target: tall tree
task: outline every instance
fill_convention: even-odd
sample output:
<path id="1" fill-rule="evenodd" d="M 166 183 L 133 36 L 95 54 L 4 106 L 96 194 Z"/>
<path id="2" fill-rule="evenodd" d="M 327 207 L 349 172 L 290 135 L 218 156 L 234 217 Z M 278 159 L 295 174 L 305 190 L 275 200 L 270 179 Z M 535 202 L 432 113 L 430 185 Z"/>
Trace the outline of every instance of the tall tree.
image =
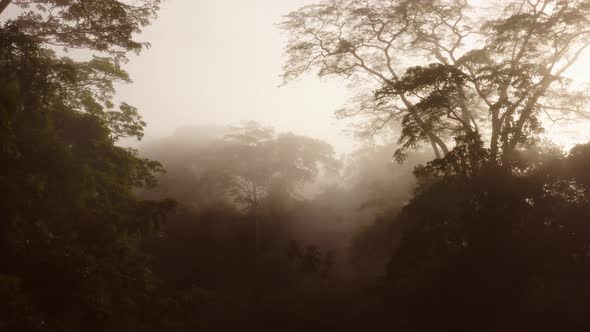
<path id="1" fill-rule="evenodd" d="M 312 181 L 318 176 L 321 171 L 335 171 L 340 165 L 335 158 L 333 148 L 327 143 L 314 139 L 289 133 L 276 134 L 272 128 L 264 127 L 255 122 L 251 121 L 234 128 L 232 132 L 226 136 L 226 145 L 218 151 L 210 152 L 219 158 L 216 168 L 225 174 L 230 188 L 230 194 L 235 201 L 249 208 L 255 207 L 269 196 L 273 190 L 281 190 L 290 195 L 299 186 Z"/>
<path id="2" fill-rule="evenodd" d="M 125 103 L 116 108 L 112 102 L 115 82 L 129 82 L 129 77 L 117 64 L 124 52 L 140 49 L 130 32 L 142 21 L 146 24 L 153 13 L 133 9 L 121 1 L 13 1 L 32 8 L 4 22 L 0 31 L 0 184 L 3 188 L 0 204 L 0 258 L 3 262 L 0 273 L 0 329 L 19 331 L 86 331 L 149 330 L 149 323 L 143 318 L 156 285 L 139 246 L 142 235 L 161 222 L 163 215 L 175 205 L 169 201 L 142 201 L 135 196 L 135 187 L 154 185 L 156 174 L 163 171 L 159 163 L 140 157 L 136 151 L 118 146 L 116 141 L 123 137 L 142 137 L 144 124 L 136 109 Z M 86 62 L 57 56 L 49 47 L 57 44 L 99 52 Z M 83 10 L 84 6 L 97 7 L 90 13 Z M 108 8 L 101 11 L 99 4 Z"/>
<path id="3" fill-rule="evenodd" d="M 372 133 L 394 121 L 402 126 L 398 159 L 403 159 L 406 150 L 429 143 L 438 157 L 448 154 L 449 138 L 474 132 L 484 136 L 490 148 L 492 163 L 499 163 L 540 132 L 543 115 L 550 119 L 589 117 L 583 108 L 589 98 L 583 93 L 570 89 L 564 74 L 579 58 L 590 42 L 588 26 L 590 2 L 581 0 L 571 1 L 549 0 L 527 1 L 503 0 L 499 10 L 480 7 L 467 0 L 369 0 L 328 0 L 304 7 L 287 15 L 282 27 L 292 36 L 286 48 L 287 59 L 283 76 L 287 82 L 310 70 L 318 70 L 319 76 L 339 76 L 366 82 L 353 85 L 360 90 L 360 100 L 339 113 L 344 116 L 366 116 L 368 123 L 363 129 Z"/>

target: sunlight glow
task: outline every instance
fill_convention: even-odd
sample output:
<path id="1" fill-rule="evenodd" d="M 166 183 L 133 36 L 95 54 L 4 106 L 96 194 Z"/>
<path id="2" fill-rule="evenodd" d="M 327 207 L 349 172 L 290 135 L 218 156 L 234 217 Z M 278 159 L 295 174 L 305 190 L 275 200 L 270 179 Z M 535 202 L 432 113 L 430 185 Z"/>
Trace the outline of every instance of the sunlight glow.
<path id="1" fill-rule="evenodd" d="M 545 121 L 546 138 L 568 150 L 577 144 L 586 143 L 590 142 L 590 117 L 583 119 L 577 119 L 573 121 L 560 121 L 555 124 L 547 119 Z M 565 75 L 573 80 L 573 84 L 577 89 L 581 89 L 585 86 L 590 86 L 590 52 L 587 51 L 581 59 L 574 65 L 570 69 Z"/>

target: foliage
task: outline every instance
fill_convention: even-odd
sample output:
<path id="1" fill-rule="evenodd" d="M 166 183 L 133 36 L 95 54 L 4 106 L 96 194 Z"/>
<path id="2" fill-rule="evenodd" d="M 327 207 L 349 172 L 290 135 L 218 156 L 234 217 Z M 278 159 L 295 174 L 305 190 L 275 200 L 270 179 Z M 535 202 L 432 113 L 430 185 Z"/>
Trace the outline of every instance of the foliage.
<path id="1" fill-rule="evenodd" d="M 302 8 L 287 15 L 282 27 L 291 37 L 286 49 L 287 60 L 284 66 L 284 80 L 289 81 L 308 71 L 316 70 L 320 76 L 341 76 L 352 79 L 359 100 L 339 113 L 344 117 L 363 116 L 366 122 L 362 130 L 369 133 L 377 132 L 395 122 L 401 124 L 400 147 L 395 157 L 402 162 L 406 151 L 430 144 L 438 158 L 450 153 L 447 145 L 450 138 L 478 133 L 490 148 L 490 163 L 510 166 L 510 160 L 517 151 L 533 143 L 541 131 L 544 118 L 553 121 L 589 118 L 584 108 L 588 99 L 586 93 L 573 90 L 564 75 L 590 44 L 590 34 L 587 28 L 590 18 L 589 3 L 583 0 L 577 1 L 544 0 L 540 1 L 499 1 L 500 11 L 479 7 L 475 1 L 459 0 L 413 1 L 401 0 L 391 1 L 325 0 Z"/>
<path id="2" fill-rule="evenodd" d="M 42 15 L 29 11 L 5 23 L 0 32 L 0 181 L 2 187 L 0 235 L 0 255 L 3 263 L 0 269 L 0 290 L 1 302 L 0 329 L 14 331 L 102 331 L 147 330 L 150 324 L 142 318 L 153 297 L 156 281 L 139 246 L 144 235 L 162 222 L 163 217 L 176 205 L 171 201 L 141 201 L 134 193 L 135 187 L 155 185 L 156 174 L 164 171 L 159 163 L 139 156 L 137 151 L 115 145 L 120 137 L 142 137 L 144 123 L 134 108 L 124 103 L 116 111 L 112 102 L 114 82 L 129 82 L 129 77 L 112 58 L 95 56 L 87 62 L 63 58 L 45 47 L 50 43 L 101 51 L 136 50 L 140 47 L 130 39 L 140 21 L 147 24 L 147 13 L 123 8 L 121 2 L 19 1 L 21 5 L 38 3 L 34 10 L 50 10 Z M 87 16 L 81 12 L 86 4 L 97 10 Z M 115 11 L 117 3 L 124 12 Z"/>
<path id="3" fill-rule="evenodd" d="M 255 206 L 272 190 L 283 190 L 290 194 L 297 186 L 315 179 L 323 168 L 329 172 L 334 170 L 338 165 L 331 146 L 323 142 L 310 138 L 289 133 L 275 136 L 271 129 L 262 127 L 254 122 L 246 122 L 240 127 L 235 128 L 226 138 L 230 144 L 227 146 L 224 163 L 221 167 L 229 178 L 231 185 L 231 195 L 236 202 L 251 207 Z"/>
<path id="4" fill-rule="evenodd" d="M 106 53 L 123 61 L 127 52 L 131 51 L 138 52 L 149 44 L 135 39 L 142 28 L 149 24 L 159 10 L 160 0 L 121 1 L 117 0 L 78 0 L 74 1 L 52 0 L 14 0 L 13 3 L 21 7 L 22 11 L 15 19 L 11 19 L 6 22 L 6 27 L 13 27 L 30 37 L 37 43 L 46 45 L 59 46 L 69 49 L 86 49 Z"/>
<path id="5" fill-rule="evenodd" d="M 340 163 L 336 160 L 332 147 L 327 143 L 314 139 L 289 133 L 275 134 L 274 130 L 251 121 L 229 130 L 222 138 L 211 138 L 202 142 L 186 143 L 174 139 L 162 148 L 171 151 L 176 150 L 184 155 L 182 159 L 175 160 L 173 155 L 164 159 L 165 164 L 174 172 L 162 178 L 162 192 L 167 186 L 171 186 L 176 190 L 185 188 L 180 191 L 166 193 L 187 201 L 193 196 L 195 204 L 208 204 L 220 200 L 229 199 L 241 208 L 251 209 L 265 201 L 273 194 L 275 198 L 279 196 L 292 197 L 304 184 L 313 182 L 320 174 L 334 172 L 338 169 Z M 179 147 L 183 144 L 187 144 L 186 151 L 182 152 L 185 148 Z M 148 146 L 146 150 L 157 150 Z"/>
<path id="6" fill-rule="evenodd" d="M 458 168 L 453 157 L 449 158 L 445 173 L 418 172 L 419 178 L 426 173 L 430 180 L 434 175 L 439 180 L 423 182 L 418 194 L 398 217 L 398 223 L 404 224 L 403 237 L 390 262 L 386 279 L 383 286 L 393 308 L 400 319 L 400 327 L 420 331 L 434 328 L 494 331 L 500 330 L 521 331 L 556 330 L 575 331 L 587 328 L 583 305 L 590 297 L 585 281 L 590 265 L 587 253 L 589 237 L 587 221 L 590 214 L 589 188 L 586 181 L 586 172 L 581 171 L 580 164 L 588 165 L 588 145 L 579 145 L 566 156 L 549 150 L 522 155 L 521 171 L 514 175 L 495 169 L 480 168 L 479 172 L 471 172 L 473 164 Z M 429 166 L 434 170 L 441 169 L 444 159 Z"/>
<path id="7" fill-rule="evenodd" d="M 300 243 L 292 240 L 287 249 L 287 256 L 290 262 L 296 266 L 301 272 L 308 273 L 319 272 L 322 278 L 326 278 L 330 270 L 334 263 L 334 253 L 330 251 L 326 252 L 322 252 L 318 245 L 310 245 L 302 247 Z"/>

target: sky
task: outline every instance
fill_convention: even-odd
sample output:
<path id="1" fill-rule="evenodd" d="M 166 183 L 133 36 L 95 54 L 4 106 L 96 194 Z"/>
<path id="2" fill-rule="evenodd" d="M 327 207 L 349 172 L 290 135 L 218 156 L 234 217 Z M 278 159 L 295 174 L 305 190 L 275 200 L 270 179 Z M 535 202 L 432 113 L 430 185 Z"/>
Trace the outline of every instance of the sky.
<path id="1" fill-rule="evenodd" d="M 331 79 L 321 79 L 311 74 L 283 86 L 280 78 L 286 37 L 276 25 L 281 22 L 283 15 L 317 0 L 164 0 L 159 16 L 151 25 L 145 28 L 139 39 L 151 43 L 151 47 L 137 56 L 133 55 L 125 67 L 135 83 L 117 86 L 118 99 L 137 107 L 148 124 L 144 140 L 148 141 L 172 135 L 178 127 L 197 125 L 238 125 L 241 121 L 254 120 L 283 132 L 288 131 L 321 139 L 333 145 L 338 152 L 350 152 L 356 145 L 355 140 L 345 133 L 346 124 L 335 118 L 334 111 L 345 104 L 349 95 L 346 81 Z M 568 148 L 577 143 L 586 143 L 590 138 L 590 123 L 584 122 L 552 127 L 548 134 L 552 140 Z M 588 80 L 590 76 L 590 50 L 567 74 L 578 80 Z M 9 9 L 5 19 L 18 13 L 15 7 Z M 133 145 L 137 143 L 124 142 Z"/>
<path id="2" fill-rule="evenodd" d="M 282 21 L 282 16 L 315 0 L 165 0 L 157 20 L 142 33 L 140 39 L 151 42 L 152 47 L 133 58 L 126 67 L 135 83 L 118 87 L 119 98 L 139 108 L 148 125 L 145 139 L 149 140 L 171 135 L 177 127 L 198 124 L 236 125 L 245 120 L 254 120 L 282 131 L 289 131 L 321 139 L 330 143 L 340 152 L 350 152 L 356 144 L 353 138 L 345 134 L 346 125 L 334 117 L 334 111 L 346 102 L 348 90 L 344 81 L 320 79 L 312 74 L 279 88 L 284 46 L 287 40 L 275 24 Z M 549 132 L 551 139 L 569 148 L 575 143 L 587 142 L 590 137 L 588 123 L 575 125 L 569 124 L 565 131 L 555 127 Z M 586 78 L 590 76 L 590 58 L 587 54 L 570 72 L 573 77 Z"/>
<path id="3" fill-rule="evenodd" d="M 151 48 L 132 58 L 126 67 L 135 83 L 117 87 L 118 98 L 138 107 L 147 124 L 145 140 L 171 135 L 177 127 L 195 124 L 227 124 L 236 125 L 245 120 L 254 120 L 282 131 L 288 131 L 321 139 L 330 143 L 340 152 L 350 151 L 355 144 L 354 140 L 343 132 L 346 126 L 334 117 L 334 111 L 345 103 L 347 96 L 346 82 L 331 80 L 321 80 L 315 75 L 307 76 L 285 86 L 279 87 L 284 45 L 287 39 L 276 26 L 287 13 L 309 3 L 314 0 L 166 0 L 157 20 L 141 34 L 140 39 L 151 42 Z"/>

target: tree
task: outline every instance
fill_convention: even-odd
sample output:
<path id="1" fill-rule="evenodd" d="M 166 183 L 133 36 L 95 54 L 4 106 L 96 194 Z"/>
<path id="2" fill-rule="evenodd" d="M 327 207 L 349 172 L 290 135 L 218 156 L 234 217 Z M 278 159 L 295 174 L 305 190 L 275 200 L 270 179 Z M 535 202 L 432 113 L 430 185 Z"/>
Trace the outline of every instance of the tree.
<path id="1" fill-rule="evenodd" d="M 15 19 L 11 19 L 5 22 L 5 26 L 12 26 L 41 44 L 63 47 L 67 49 L 87 49 L 108 54 L 115 57 L 119 60 L 123 60 L 127 52 L 131 51 L 138 52 L 150 44 L 135 39 L 141 28 L 149 24 L 159 10 L 160 0 L 121 1 L 117 0 L 78 0 L 72 1 L 46 0 L 3 0 L 0 4 L 0 16 L 6 7 L 12 4 L 19 7 L 23 10 Z"/>
<path id="2" fill-rule="evenodd" d="M 129 77 L 110 56 L 96 56 L 86 62 L 59 57 L 48 46 L 55 43 L 99 51 L 132 48 L 131 39 L 121 35 L 108 37 L 126 31 L 123 26 L 119 32 L 104 32 L 99 25 L 89 25 L 99 17 L 77 18 L 83 5 L 91 5 L 90 1 L 17 1 L 20 5 L 39 4 L 15 19 L 6 21 L 0 29 L 0 181 L 2 188 L 0 234 L 0 255 L 4 265 L 0 269 L 0 330 L 51 331 L 148 330 L 150 324 L 144 317 L 154 293 L 156 283 L 146 263 L 148 258 L 140 251 L 140 242 L 143 235 L 156 227 L 174 206 L 173 201 L 144 201 L 135 197 L 134 188 L 155 185 L 156 175 L 163 170 L 160 163 L 140 157 L 136 151 L 116 145 L 121 137 L 142 137 L 144 124 L 135 108 L 123 103 L 117 110 L 112 103 L 114 81 L 129 81 Z M 108 25 L 107 14 L 112 11 L 112 28 L 124 23 L 113 7 L 116 1 L 108 2 L 109 12 L 101 12 L 101 25 Z M 136 20 L 141 19 L 142 12 L 126 12 Z M 51 12 L 37 15 L 33 11 L 46 8 Z M 108 38 L 98 40 L 99 35 Z"/>
<path id="3" fill-rule="evenodd" d="M 66 57 L 59 59 L 55 56 L 51 60 L 54 66 L 54 76 L 48 77 L 52 84 L 60 85 L 68 92 L 62 95 L 69 105 L 80 111 L 96 114 L 109 124 L 115 138 L 130 136 L 141 138 L 144 123 L 133 106 L 123 103 L 116 109 L 113 103 L 114 83 L 130 83 L 131 79 L 121 66 L 129 52 L 139 52 L 149 44 L 136 40 L 136 34 L 154 18 L 159 8 L 160 0 L 145 0 L 129 2 L 112 0 L 104 1 L 85 0 L 75 1 L 22 1 L 18 0 L 11 3 L 22 8 L 21 13 L 15 18 L 5 21 L 2 28 L 4 43 L 17 39 L 24 40 L 30 45 L 34 44 L 44 52 L 52 52 L 46 48 L 60 46 L 66 51 L 73 49 L 90 51 L 94 54 L 89 61 L 75 61 Z M 5 44 L 4 52 L 17 52 L 18 45 Z M 4 1 L 3 5 L 8 6 L 12 1 Z M 26 56 L 22 53 L 23 63 Z"/>
<path id="4" fill-rule="evenodd" d="M 319 140 L 290 133 L 278 133 L 272 128 L 263 126 L 253 121 L 246 121 L 237 126 L 217 127 L 199 126 L 181 130 L 171 137 L 142 147 L 143 152 L 162 161 L 169 172 L 161 177 L 160 186 L 156 188 L 157 196 L 152 194 L 148 197 L 175 197 L 195 207 L 208 205 L 227 200 L 246 210 L 263 203 L 269 203 L 268 198 L 273 195 L 277 198 L 291 198 L 296 195 L 301 186 L 315 181 L 321 174 L 335 172 L 340 166 L 330 145 Z"/>
<path id="5" fill-rule="evenodd" d="M 517 149 L 531 142 L 540 131 L 543 116 L 552 119 L 589 118 L 583 107 L 588 99 L 584 93 L 570 89 L 565 73 L 579 58 L 590 42 L 588 26 L 590 2 L 581 0 L 501 1 L 500 11 L 480 8 L 466 0 L 370 0 L 328 0 L 304 7 L 287 15 L 282 27 L 292 37 L 286 48 L 287 59 L 283 76 L 287 82 L 310 70 L 318 70 L 319 76 L 339 76 L 371 83 L 355 84 L 361 90 L 359 102 L 339 113 L 344 116 L 364 116 L 369 119 L 364 131 L 375 132 L 393 121 L 401 124 L 400 146 L 395 156 L 402 161 L 406 151 L 429 142 L 438 158 L 447 155 L 449 138 L 474 133 L 482 135 L 489 146 L 491 164 L 506 164 Z"/>
<path id="6" fill-rule="evenodd" d="M 295 135 L 290 133 L 275 135 L 271 128 L 266 128 L 255 122 L 245 122 L 241 126 L 234 128 L 233 132 L 225 136 L 228 143 L 225 151 L 220 155 L 224 160 L 220 168 L 228 177 L 231 184 L 230 194 L 235 201 L 249 208 L 255 207 L 273 191 L 281 191 L 290 194 L 300 185 L 313 181 L 323 169 L 329 172 L 338 169 L 338 163 L 334 156 L 334 151 L 329 144 L 308 137 Z"/>
<path id="7" fill-rule="evenodd" d="M 586 172 L 580 172 L 582 166 L 588 168 L 588 144 L 575 147 L 568 155 L 551 146 L 531 149 L 518 162 L 518 177 L 491 169 L 472 174 L 470 163 L 464 168 L 455 163 L 433 181 L 433 172 L 439 173 L 440 160 L 435 161 L 416 173 L 421 183 L 417 196 L 395 217 L 395 222 L 403 228 L 401 239 L 390 260 L 382 290 L 402 330 L 427 331 L 435 328 L 447 330 L 522 331 L 555 330 L 576 331 L 588 328 L 586 303 L 590 298 L 590 291 L 585 282 L 590 269 L 587 251 L 590 202 Z M 463 160 L 477 160 L 478 151 L 461 149 L 464 153 Z"/>

